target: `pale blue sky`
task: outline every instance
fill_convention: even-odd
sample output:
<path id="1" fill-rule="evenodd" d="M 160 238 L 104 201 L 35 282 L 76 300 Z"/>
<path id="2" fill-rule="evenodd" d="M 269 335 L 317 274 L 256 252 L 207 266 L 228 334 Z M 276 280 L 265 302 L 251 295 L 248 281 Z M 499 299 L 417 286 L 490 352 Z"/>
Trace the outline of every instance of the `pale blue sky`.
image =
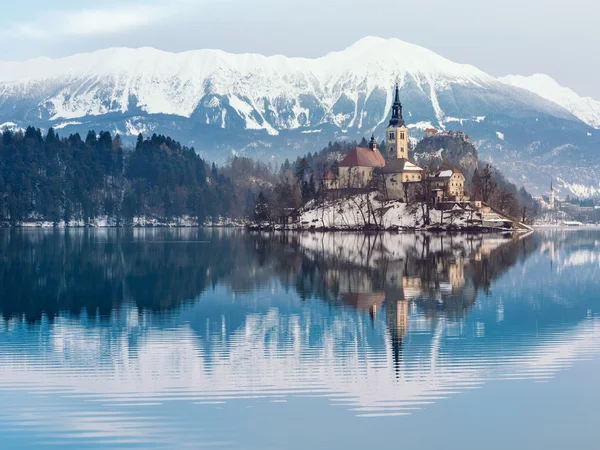
<path id="1" fill-rule="evenodd" d="M 505 0 L 501 2 L 480 0 L 281 0 L 51 0 L 30 0 L 26 2 L 0 0 L 4 7 L 0 16 L 0 60 L 17 60 L 40 56 L 61 56 L 113 46 L 151 46 L 172 52 L 200 48 L 219 48 L 233 52 L 253 52 L 313 57 L 344 48 L 364 36 L 396 37 L 428 48 L 454 61 L 472 64 L 493 75 L 546 73 L 579 93 L 600 99 L 600 84 L 597 80 L 600 67 L 600 33 L 597 29 L 600 6 L 591 0 Z M 389 8 L 397 8 L 397 17 L 389 13 Z"/>

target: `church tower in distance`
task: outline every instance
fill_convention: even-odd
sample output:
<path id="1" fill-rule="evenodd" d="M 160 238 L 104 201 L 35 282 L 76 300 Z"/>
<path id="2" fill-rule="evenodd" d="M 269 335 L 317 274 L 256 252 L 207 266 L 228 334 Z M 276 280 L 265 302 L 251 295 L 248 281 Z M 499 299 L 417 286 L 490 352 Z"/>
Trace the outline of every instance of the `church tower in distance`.
<path id="1" fill-rule="evenodd" d="M 408 159 L 408 130 L 402 116 L 402 106 L 400 100 L 399 87 L 396 83 L 394 102 L 392 108 L 392 116 L 388 126 L 386 129 L 386 150 L 389 160 L 403 158 Z"/>

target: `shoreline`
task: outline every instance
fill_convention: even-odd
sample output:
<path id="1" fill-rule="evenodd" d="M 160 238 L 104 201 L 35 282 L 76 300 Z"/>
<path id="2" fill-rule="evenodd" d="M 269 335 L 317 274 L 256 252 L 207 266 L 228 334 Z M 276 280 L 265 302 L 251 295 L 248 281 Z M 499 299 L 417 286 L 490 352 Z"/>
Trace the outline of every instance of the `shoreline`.
<path id="1" fill-rule="evenodd" d="M 316 233 L 361 233 L 365 234 L 382 233 L 459 233 L 470 234 L 483 233 L 487 234 L 500 233 L 522 233 L 526 230 L 474 226 L 466 227 L 442 227 L 438 226 L 422 227 L 390 227 L 386 228 L 374 227 L 317 227 L 263 226 L 248 224 L 212 224 L 200 225 L 182 224 L 178 225 L 174 224 L 116 225 L 81 225 L 77 224 L 71 225 L 44 225 L 37 223 L 26 223 L 17 225 L 0 225 L 0 230 L 102 230 L 114 229 L 119 230 L 150 229 L 195 229 L 199 228 L 210 229 L 234 229 L 255 232 L 301 233 L 305 232 Z"/>

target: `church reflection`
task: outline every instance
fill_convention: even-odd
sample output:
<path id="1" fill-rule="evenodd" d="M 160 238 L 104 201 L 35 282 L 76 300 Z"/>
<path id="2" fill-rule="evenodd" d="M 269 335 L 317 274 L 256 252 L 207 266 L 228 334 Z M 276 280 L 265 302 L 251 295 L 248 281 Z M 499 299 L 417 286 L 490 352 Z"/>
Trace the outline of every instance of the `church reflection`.
<path id="1" fill-rule="evenodd" d="M 399 370 L 402 352 L 402 343 L 409 330 L 409 312 L 412 307 L 423 311 L 426 318 L 433 320 L 440 317 L 460 318 L 466 316 L 476 301 L 479 292 L 486 293 L 493 281 L 512 266 L 519 259 L 532 251 L 537 244 L 529 236 L 517 235 L 444 235 L 412 234 L 366 235 L 337 233 L 337 234 L 303 235 L 298 238 L 300 247 L 308 258 L 323 271 L 324 289 L 328 294 L 322 296 L 368 314 L 374 327 L 379 315 L 383 314 L 392 349 L 395 368 Z M 315 280 L 315 288 L 320 284 Z"/>

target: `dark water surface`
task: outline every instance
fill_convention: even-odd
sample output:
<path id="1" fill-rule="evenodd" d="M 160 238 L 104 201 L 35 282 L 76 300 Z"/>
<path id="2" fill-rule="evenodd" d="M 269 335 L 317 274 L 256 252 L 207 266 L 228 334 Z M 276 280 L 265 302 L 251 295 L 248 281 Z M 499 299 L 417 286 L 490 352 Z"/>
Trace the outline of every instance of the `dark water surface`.
<path id="1" fill-rule="evenodd" d="M 273 235 L 247 234 L 239 231 L 143 230 L 0 230 L 0 448 L 99 448 L 364 449 L 379 446 L 416 449 L 600 449 L 600 229 L 541 230 L 528 236 L 389 234 L 368 236 L 345 233 Z"/>

